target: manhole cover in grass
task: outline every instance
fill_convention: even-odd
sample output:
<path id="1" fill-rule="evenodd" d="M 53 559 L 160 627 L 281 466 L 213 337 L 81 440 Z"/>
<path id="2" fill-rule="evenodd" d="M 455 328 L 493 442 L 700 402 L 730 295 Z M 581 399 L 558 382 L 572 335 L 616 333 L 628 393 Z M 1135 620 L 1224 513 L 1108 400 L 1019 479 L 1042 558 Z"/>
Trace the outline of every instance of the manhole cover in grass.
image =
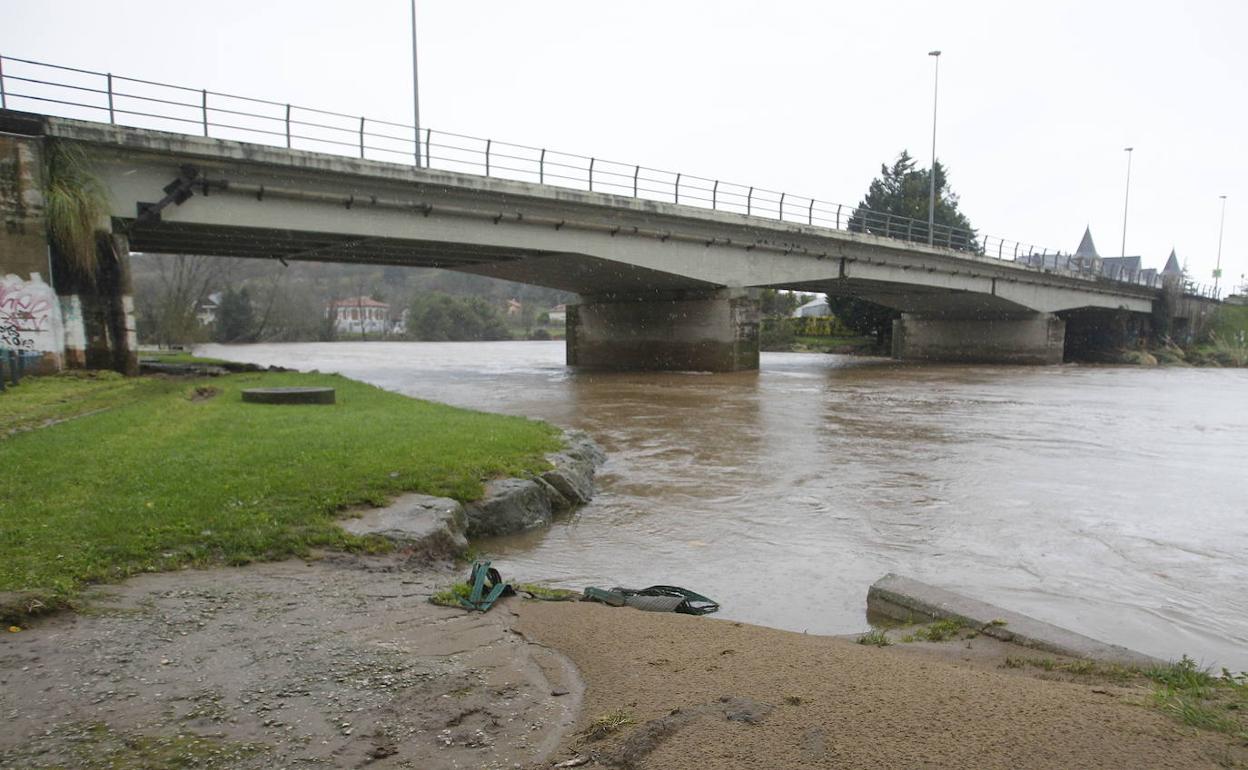
<path id="1" fill-rule="evenodd" d="M 335 404 L 335 389 L 327 387 L 277 387 L 275 388 L 263 388 L 243 389 L 242 398 L 243 402 L 274 404 Z"/>

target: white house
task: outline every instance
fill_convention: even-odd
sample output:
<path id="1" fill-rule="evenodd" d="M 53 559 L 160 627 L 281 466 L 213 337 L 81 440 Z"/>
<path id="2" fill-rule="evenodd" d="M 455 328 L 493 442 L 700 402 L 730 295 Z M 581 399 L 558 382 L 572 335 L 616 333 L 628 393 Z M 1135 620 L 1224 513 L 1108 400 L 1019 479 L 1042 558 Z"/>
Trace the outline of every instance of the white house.
<path id="1" fill-rule="evenodd" d="M 334 301 L 328 306 L 327 312 L 334 317 L 335 332 L 347 334 L 382 334 L 389 330 L 390 322 L 390 307 L 388 303 L 375 300 L 369 297 L 353 297 Z"/>
<path id="2" fill-rule="evenodd" d="M 794 318 L 811 317 L 822 317 L 831 316 L 832 314 L 826 297 L 818 297 L 796 308 L 790 316 Z"/>
<path id="3" fill-rule="evenodd" d="M 549 322 L 552 324 L 562 324 L 566 322 L 566 304 L 560 304 L 551 308 L 548 312 Z"/>
<path id="4" fill-rule="evenodd" d="M 201 326 L 209 326 L 215 323 L 220 306 L 220 303 L 223 296 L 221 292 L 212 292 L 204 300 L 200 302 L 196 308 L 196 314 L 198 321 Z"/>

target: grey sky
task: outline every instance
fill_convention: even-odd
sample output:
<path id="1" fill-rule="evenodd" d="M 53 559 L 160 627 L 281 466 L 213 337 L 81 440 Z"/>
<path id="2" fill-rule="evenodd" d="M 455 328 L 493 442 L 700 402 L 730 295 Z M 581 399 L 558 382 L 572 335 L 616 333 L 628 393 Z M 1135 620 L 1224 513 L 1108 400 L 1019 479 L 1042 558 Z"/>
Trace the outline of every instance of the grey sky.
<path id="1" fill-rule="evenodd" d="M 548 147 L 847 203 L 856 203 L 881 165 L 906 147 L 926 166 L 931 148 L 932 48 L 942 49 L 938 152 L 972 222 L 983 232 L 1072 251 L 1089 223 L 1103 257 L 1120 251 L 1127 144 L 1135 147 L 1126 251 L 1159 268 L 1173 245 L 1198 280 L 1209 281 L 1217 246 L 1220 193 L 1228 194 L 1223 286 L 1234 286 L 1248 269 L 1246 121 L 1248 3 L 1239 2 L 932 2 L 846 3 L 812 2 L 464 2 L 420 0 L 421 122 L 438 129 Z M 0 0 L 0 53 L 399 121 L 411 120 L 409 1 L 231 0 L 194 4 L 65 0 Z"/>

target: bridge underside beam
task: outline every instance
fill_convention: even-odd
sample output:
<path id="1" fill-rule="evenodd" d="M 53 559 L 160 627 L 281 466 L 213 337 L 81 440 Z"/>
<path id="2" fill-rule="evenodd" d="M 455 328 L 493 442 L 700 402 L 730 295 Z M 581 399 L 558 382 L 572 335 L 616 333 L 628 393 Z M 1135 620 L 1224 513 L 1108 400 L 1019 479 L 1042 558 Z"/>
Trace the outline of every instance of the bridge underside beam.
<path id="1" fill-rule="evenodd" d="M 759 369 L 759 302 L 739 293 L 719 291 L 708 293 L 684 293 L 666 297 L 612 297 L 608 299 L 588 298 L 579 304 L 568 306 L 566 348 L 568 365 L 588 369 L 615 370 L 669 370 L 726 372 Z"/>
<path id="2" fill-rule="evenodd" d="M 1060 364 L 1063 360 L 1065 321 L 1050 313 L 1036 313 L 1004 318 L 946 318 L 905 313 L 893 324 L 893 356 L 904 360 L 1043 365 Z"/>

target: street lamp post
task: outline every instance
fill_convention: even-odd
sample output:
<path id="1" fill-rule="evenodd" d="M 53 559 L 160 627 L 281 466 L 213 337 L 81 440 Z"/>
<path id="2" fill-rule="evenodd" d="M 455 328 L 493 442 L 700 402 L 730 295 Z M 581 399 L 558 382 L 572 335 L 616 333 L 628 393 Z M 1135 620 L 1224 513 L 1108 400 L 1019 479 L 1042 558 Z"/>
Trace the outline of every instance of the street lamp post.
<path id="1" fill-rule="evenodd" d="M 422 167 L 422 157 L 420 139 L 420 118 L 418 84 L 417 52 L 416 17 L 416 0 L 411 0 L 412 53 L 413 87 L 415 155 L 415 164 L 418 169 Z"/>
<path id="2" fill-rule="evenodd" d="M 1221 273 L 1220 261 L 1221 257 L 1223 236 L 1225 220 L 1225 213 L 1227 196 L 1224 194 L 1219 196 L 1222 202 L 1217 255 L 1217 260 L 1213 276 L 1214 278 L 1214 298 L 1216 299 L 1218 295 L 1218 289 Z"/>
<path id="3" fill-rule="evenodd" d="M 929 175 L 930 179 L 928 243 L 931 247 L 934 243 L 934 218 L 936 194 L 936 139 L 938 94 L 939 64 L 940 50 L 930 51 L 928 55 L 935 59 L 933 107 L 932 142 L 932 162 Z"/>
<path id="4" fill-rule="evenodd" d="M 1125 257 L 1125 245 L 1127 229 L 1127 222 L 1129 202 L 1129 191 L 1130 183 L 1131 163 L 1133 151 L 1133 147 L 1127 147 L 1123 149 L 1128 155 L 1126 182 L 1126 190 L 1124 200 L 1124 208 L 1123 227 L 1122 244 L 1120 256 Z"/>

